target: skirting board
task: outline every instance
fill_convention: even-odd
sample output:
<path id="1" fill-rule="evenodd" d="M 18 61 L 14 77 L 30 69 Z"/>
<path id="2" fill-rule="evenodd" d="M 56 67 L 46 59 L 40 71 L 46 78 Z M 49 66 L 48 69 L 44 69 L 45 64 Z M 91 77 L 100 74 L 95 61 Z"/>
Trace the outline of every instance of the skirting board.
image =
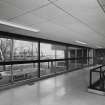
<path id="1" fill-rule="evenodd" d="M 105 92 L 93 89 L 89 88 L 88 87 L 88 92 L 97 94 L 101 95 L 105 95 Z"/>

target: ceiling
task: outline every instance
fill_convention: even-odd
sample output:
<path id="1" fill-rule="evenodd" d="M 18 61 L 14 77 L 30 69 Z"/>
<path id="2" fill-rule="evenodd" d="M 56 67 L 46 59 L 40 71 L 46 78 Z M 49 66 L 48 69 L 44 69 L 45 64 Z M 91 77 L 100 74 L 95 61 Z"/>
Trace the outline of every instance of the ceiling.
<path id="1" fill-rule="evenodd" d="M 4 24 L 0 24 L 0 31 L 5 31 L 22 34 L 28 35 L 30 36 L 43 38 L 67 43 L 79 45 L 83 45 L 80 43 L 76 43 L 77 40 L 86 43 L 86 44 L 82 46 L 86 46 L 96 48 L 105 48 L 105 13 L 103 8 L 105 8 L 105 1 L 103 0 L 0 0 L 0 21 L 3 21 L 17 25 L 21 25 L 27 27 L 40 30 L 41 31 L 37 32 L 16 28 L 15 27 Z"/>

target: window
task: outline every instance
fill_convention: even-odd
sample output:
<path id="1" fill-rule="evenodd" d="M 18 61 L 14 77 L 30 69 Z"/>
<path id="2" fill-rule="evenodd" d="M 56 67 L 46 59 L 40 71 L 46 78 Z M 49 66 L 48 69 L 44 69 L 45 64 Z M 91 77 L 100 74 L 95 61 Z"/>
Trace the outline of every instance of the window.
<path id="1" fill-rule="evenodd" d="M 11 58 L 11 48 L 12 40 L 10 39 L 4 38 L 0 38 L 0 60 L 3 61 L 10 60 Z"/>
<path id="2" fill-rule="evenodd" d="M 30 60 L 37 59 L 37 54 L 38 48 L 37 47 L 37 43 L 27 41 L 15 40 L 14 41 L 13 55 L 13 59 L 16 60 Z"/>
<path id="3" fill-rule="evenodd" d="M 19 81 L 33 78 L 37 78 L 38 76 L 38 68 L 37 63 L 32 64 L 34 63 L 29 63 L 27 64 L 16 64 L 12 66 L 13 74 L 13 81 L 15 82 Z"/>
<path id="4" fill-rule="evenodd" d="M 52 47 L 55 52 L 55 59 L 65 59 L 65 53 L 66 47 L 65 46 L 57 45 L 53 45 L 53 47 Z"/>
<path id="5" fill-rule="evenodd" d="M 41 43 L 40 46 L 40 58 L 41 60 L 48 59 L 55 59 L 55 50 L 51 47 L 53 47 L 52 44 Z"/>
<path id="6" fill-rule="evenodd" d="M 67 45 L 62 43 L 60 45 L 59 41 L 58 43 L 53 41 L 50 42 L 46 40 L 42 39 L 38 39 L 32 40 L 35 38 L 30 38 L 28 39 L 27 37 L 23 39 L 23 37 L 17 36 L 15 40 L 14 35 L 13 33 L 13 36 L 8 38 L 0 38 L 0 60 L 2 65 L 0 67 L 0 85 L 3 85 L 20 81 L 37 78 L 41 77 L 55 74 L 67 71 L 68 70 L 75 70 L 84 66 L 84 65 L 93 64 L 93 50 L 87 50 L 86 48 L 78 47 L 79 46 L 75 47 L 69 46 L 67 48 L 68 43 Z M 90 57 L 89 59 L 86 57 Z M 40 54 L 40 58 L 39 56 Z M 17 39 L 18 38 L 20 39 Z"/>

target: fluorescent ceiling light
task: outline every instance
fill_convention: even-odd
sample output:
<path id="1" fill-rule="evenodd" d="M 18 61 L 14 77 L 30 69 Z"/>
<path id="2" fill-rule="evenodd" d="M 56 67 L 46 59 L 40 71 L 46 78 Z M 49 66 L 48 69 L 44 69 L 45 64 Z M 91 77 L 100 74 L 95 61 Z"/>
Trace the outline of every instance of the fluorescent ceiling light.
<path id="1" fill-rule="evenodd" d="M 74 42 L 81 44 L 88 44 L 83 42 L 82 42 L 78 40 L 77 40 Z"/>
<path id="2" fill-rule="evenodd" d="M 39 32 L 41 30 L 36 29 L 26 26 L 14 23 L 6 21 L 1 21 L 0 19 L 0 24 L 1 24 L 13 27 L 18 28 L 25 30 L 36 32 Z"/>
<path id="3" fill-rule="evenodd" d="M 95 47 L 99 48 L 103 48 L 104 47 L 98 46 Z"/>

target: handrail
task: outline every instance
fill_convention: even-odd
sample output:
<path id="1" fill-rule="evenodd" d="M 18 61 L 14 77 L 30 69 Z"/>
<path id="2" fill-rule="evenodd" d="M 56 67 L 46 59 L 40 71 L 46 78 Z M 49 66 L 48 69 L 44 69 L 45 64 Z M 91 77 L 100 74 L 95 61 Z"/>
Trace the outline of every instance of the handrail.
<path id="1" fill-rule="evenodd" d="M 90 71 L 94 71 L 99 68 L 103 67 L 103 65 L 97 65 L 91 69 L 90 70 Z"/>

